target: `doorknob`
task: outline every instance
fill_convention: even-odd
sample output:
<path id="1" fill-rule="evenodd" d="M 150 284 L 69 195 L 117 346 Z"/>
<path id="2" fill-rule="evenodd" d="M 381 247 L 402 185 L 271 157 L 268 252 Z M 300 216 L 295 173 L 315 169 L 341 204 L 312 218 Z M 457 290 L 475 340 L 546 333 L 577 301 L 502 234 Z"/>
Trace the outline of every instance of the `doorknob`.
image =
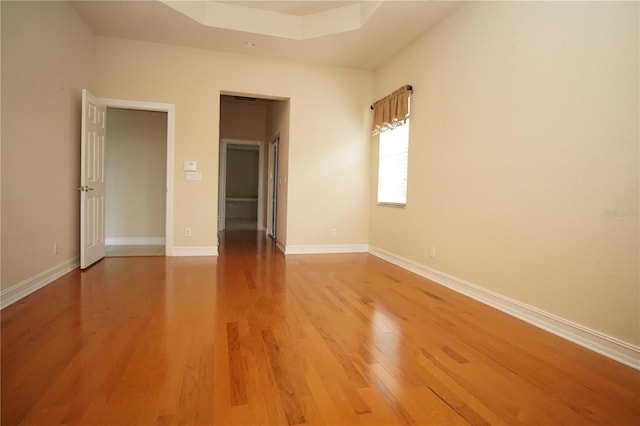
<path id="1" fill-rule="evenodd" d="M 95 189 L 88 186 L 84 185 L 78 188 L 78 190 L 85 192 L 92 191 Z"/>

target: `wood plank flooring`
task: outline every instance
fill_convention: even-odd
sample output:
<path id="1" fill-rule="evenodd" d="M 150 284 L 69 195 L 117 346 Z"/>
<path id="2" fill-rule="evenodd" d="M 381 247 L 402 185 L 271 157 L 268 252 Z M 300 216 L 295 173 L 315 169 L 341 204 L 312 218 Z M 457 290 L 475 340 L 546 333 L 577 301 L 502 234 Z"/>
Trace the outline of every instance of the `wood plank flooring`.
<path id="1" fill-rule="evenodd" d="M 3 426 L 23 424 L 134 425 L 436 425 L 531 424 L 554 425 L 640 425 L 640 373 L 531 326 L 367 254 L 282 256 L 269 241 L 254 232 L 233 232 L 223 238 L 219 258 L 126 257 L 105 259 L 84 272 L 74 271 L 1 312 L 1 413 Z"/>

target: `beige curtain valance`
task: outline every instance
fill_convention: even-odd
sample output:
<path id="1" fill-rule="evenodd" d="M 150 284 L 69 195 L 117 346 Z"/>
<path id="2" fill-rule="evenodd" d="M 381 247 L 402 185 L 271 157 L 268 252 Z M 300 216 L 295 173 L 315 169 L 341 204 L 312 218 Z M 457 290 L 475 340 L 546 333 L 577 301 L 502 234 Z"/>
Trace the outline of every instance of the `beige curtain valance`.
<path id="1" fill-rule="evenodd" d="M 388 129 L 392 129 L 405 123 L 410 114 L 409 99 L 412 93 L 412 86 L 408 85 L 400 88 L 389 95 L 375 102 L 372 106 L 374 113 L 372 131 L 372 135 L 376 135 Z"/>

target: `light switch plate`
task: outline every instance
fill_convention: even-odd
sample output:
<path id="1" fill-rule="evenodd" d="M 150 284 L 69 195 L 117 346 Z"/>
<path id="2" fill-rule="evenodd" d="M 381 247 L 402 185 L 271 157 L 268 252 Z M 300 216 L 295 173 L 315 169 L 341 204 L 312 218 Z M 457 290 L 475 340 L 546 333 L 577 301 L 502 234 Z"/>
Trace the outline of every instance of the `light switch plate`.
<path id="1" fill-rule="evenodd" d="M 196 171 L 197 169 L 197 162 L 195 161 L 184 161 L 183 166 L 183 170 L 186 171 Z"/>
<path id="2" fill-rule="evenodd" d="M 202 173 L 200 172 L 189 171 L 187 172 L 186 173 L 186 179 L 189 180 L 194 181 L 198 181 L 202 180 Z"/>

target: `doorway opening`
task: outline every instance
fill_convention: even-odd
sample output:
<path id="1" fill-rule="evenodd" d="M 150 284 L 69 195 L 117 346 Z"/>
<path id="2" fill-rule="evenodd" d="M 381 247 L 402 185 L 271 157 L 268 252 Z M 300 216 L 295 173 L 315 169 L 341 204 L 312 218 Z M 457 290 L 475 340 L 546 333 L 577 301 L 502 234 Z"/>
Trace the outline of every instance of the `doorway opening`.
<path id="1" fill-rule="evenodd" d="M 290 106 L 289 99 L 226 92 L 220 95 L 220 113 L 218 225 L 219 241 L 225 242 L 225 231 L 256 231 L 259 237 L 272 237 L 273 245 L 284 251 L 286 239 L 286 226 L 287 186 Z M 218 249 L 226 247 L 222 243 Z"/>
<path id="2" fill-rule="evenodd" d="M 261 141 L 248 141 L 228 139 L 221 140 L 220 163 L 219 208 L 219 230 L 263 230 L 263 201 L 264 195 L 263 168 L 264 148 Z"/>
<path id="3" fill-rule="evenodd" d="M 84 88 L 82 94 L 80 181 L 80 261 L 80 268 L 84 270 L 106 256 L 106 229 L 105 188 L 106 128 L 108 108 L 118 108 L 127 110 L 156 111 L 164 113 L 164 121 L 166 129 L 165 158 L 165 181 L 159 190 L 165 192 L 164 251 L 166 256 L 173 256 L 173 166 L 174 152 L 175 106 L 171 104 L 103 98 L 96 97 Z M 137 182 L 128 182 L 135 188 Z"/>
<path id="4" fill-rule="evenodd" d="M 105 215 L 105 240 L 107 257 L 124 256 L 161 256 L 165 254 L 166 228 L 165 207 L 166 203 L 167 153 L 166 145 L 167 135 L 167 112 L 107 107 L 106 151 L 105 160 L 105 185 L 108 196 Z"/>

